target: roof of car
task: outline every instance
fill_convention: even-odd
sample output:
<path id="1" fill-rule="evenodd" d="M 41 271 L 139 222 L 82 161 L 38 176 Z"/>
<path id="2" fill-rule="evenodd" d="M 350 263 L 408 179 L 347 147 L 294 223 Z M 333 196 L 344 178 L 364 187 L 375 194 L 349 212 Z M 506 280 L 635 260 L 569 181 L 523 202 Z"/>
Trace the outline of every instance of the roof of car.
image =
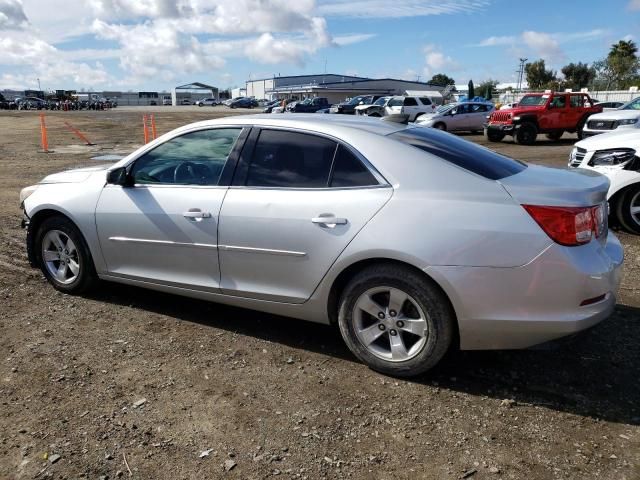
<path id="1" fill-rule="evenodd" d="M 334 115 L 310 113 L 286 113 L 282 114 L 263 114 L 230 116 L 212 120 L 207 120 L 184 127 L 203 126 L 213 126 L 221 124 L 250 125 L 297 128 L 321 131 L 337 126 L 362 130 L 381 135 L 389 135 L 407 127 L 402 124 L 385 121 L 380 119 L 361 116 Z"/>

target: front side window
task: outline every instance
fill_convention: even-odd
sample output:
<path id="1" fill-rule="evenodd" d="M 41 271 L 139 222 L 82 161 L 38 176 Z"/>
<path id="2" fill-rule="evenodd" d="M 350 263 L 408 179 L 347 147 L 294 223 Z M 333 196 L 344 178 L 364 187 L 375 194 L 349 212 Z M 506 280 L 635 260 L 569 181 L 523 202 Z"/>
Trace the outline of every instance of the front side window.
<path id="1" fill-rule="evenodd" d="M 627 110 L 640 110 L 640 98 L 638 98 L 636 99 L 622 107 L 620 108 Z"/>
<path id="2" fill-rule="evenodd" d="M 403 102 L 403 98 L 399 97 L 400 98 L 393 98 L 388 102 L 387 106 L 392 107 L 399 106 L 403 106 L 404 100 Z"/>
<path id="3" fill-rule="evenodd" d="M 212 186 L 218 184 L 224 166 L 241 132 L 241 128 L 230 128 L 196 131 L 174 138 L 158 146 L 135 161 L 130 172 L 130 176 L 135 184 L 165 184 L 188 185 L 205 185 Z"/>
<path id="4" fill-rule="evenodd" d="M 585 97 L 584 99 L 583 96 L 579 95 L 573 95 L 571 96 L 570 97 L 570 104 L 571 108 L 580 108 L 584 106 L 587 102 Z"/>

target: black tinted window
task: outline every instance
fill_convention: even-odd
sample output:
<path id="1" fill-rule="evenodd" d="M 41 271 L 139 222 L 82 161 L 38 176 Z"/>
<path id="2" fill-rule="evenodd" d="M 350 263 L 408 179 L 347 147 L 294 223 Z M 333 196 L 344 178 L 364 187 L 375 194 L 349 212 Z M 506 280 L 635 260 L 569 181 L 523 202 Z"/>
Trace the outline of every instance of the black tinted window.
<path id="1" fill-rule="evenodd" d="M 170 184 L 193 185 L 217 185 L 228 157 L 242 129 L 237 129 L 222 129 L 206 130 L 189 133 L 170 140 L 162 144 L 140 157 L 133 165 L 130 173 L 135 184 Z"/>
<path id="2" fill-rule="evenodd" d="M 416 106 L 418 105 L 416 99 L 412 97 L 406 97 L 404 100 L 404 106 Z"/>
<path id="3" fill-rule="evenodd" d="M 345 147 L 340 145 L 335 157 L 330 187 L 352 187 L 377 185 L 378 183 L 376 179 L 359 159 Z"/>
<path id="4" fill-rule="evenodd" d="M 293 132 L 273 130 L 262 130 L 256 144 L 249 168 L 246 185 L 251 186 L 283 187 L 296 188 L 320 188 L 327 187 L 332 163 L 336 147 L 336 143 L 325 138 Z"/>
<path id="5" fill-rule="evenodd" d="M 430 105 L 432 104 L 431 100 L 427 97 L 420 97 L 420 101 L 425 105 Z"/>
<path id="6" fill-rule="evenodd" d="M 390 137 L 430 153 L 467 170 L 492 180 L 498 180 L 518 173 L 526 168 L 526 164 L 516 161 L 453 135 L 423 127 L 415 127 L 399 131 L 390 135 Z"/>

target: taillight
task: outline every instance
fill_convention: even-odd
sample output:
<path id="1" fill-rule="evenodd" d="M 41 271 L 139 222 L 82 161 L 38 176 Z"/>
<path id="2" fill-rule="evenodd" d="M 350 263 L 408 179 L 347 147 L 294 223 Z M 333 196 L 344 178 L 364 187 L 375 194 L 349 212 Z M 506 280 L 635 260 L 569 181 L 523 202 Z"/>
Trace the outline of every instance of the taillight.
<path id="1" fill-rule="evenodd" d="M 570 246 L 582 245 L 590 242 L 594 237 L 599 238 L 606 230 L 606 217 L 603 205 L 587 207 L 567 207 L 523 205 L 526 210 L 552 240 L 561 245 Z"/>

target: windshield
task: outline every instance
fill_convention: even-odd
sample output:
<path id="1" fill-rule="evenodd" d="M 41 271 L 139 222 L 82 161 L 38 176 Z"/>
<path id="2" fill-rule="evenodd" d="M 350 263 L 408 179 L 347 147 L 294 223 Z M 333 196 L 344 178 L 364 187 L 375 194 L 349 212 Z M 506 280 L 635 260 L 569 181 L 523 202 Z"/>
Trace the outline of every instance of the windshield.
<path id="1" fill-rule="evenodd" d="M 640 96 L 632 101 L 621 107 L 620 108 L 620 109 L 627 110 L 640 110 Z"/>
<path id="2" fill-rule="evenodd" d="M 383 106 L 390 97 L 381 97 L 372 104 L 378 106 Z"/>
<path id="3" fill-rule="evenodd" d="M 518 106 L 540 106 L 544 105 L 547 101 L 550 95 L 538 95 L 536 96 L 524 96 L 520 101 Z"/>
<path id="4" fill-rule="evenodd" d="M 347 104 L 352 105 L 358 105 L 361 101 L 365 103 L 367 103 L 366 101 L 367 97 L 365 96 L 358 96 L 351 99 L 351 100 L 347 102 Z"/>
<path id="5" fill-rule="evenodd" d="M 526 164 L 502 155 L 451 134 L 444 133 L 434 129 L 425 127 L 410 127 L 403 130 L 393 133 L 389 137 L 422 150 L 476 174 L 492 180 L 498 180 L 519 173 L 527 168 Z"/>

